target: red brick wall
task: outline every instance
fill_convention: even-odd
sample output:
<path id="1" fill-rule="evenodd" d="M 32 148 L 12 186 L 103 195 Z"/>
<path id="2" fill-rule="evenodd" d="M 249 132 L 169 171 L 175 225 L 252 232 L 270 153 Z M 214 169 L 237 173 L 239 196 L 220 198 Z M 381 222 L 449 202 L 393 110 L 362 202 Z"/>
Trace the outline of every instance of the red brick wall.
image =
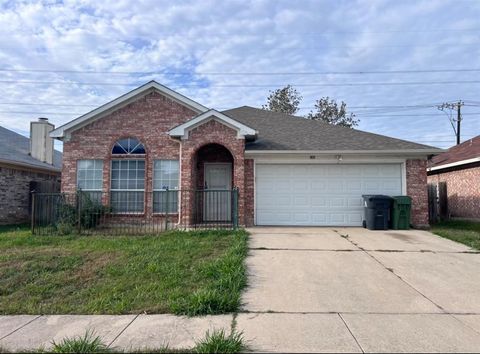
<path id="1" fill-rule="evenodd" d="M 30 221 L 30 196 L 31 198 L 30 182 L 60 181 L 60 172 L 44 172 L 40 170 L 29 169 L 10 165 L 6 165 L 0 164 L 0 225 L 25 223 Z"/>
<path id="2" fill-rule="evenodd" d="M 254 222 L 254 194 L 255 192 L 254 187 L 255 183 L 254 178 L 254 159 L 246 159 L 245 162 L 245 188 L 244 186 L 245 192 L 245 222 L 246 226 L 253 226 Z"/>
<path id="3" fill-rule="evenodd" d="M 76 168 L 77 160 L 86 159 L 100 159 L 104 161 L 103 174 L 103 191 L 108 192 L 110 188 L 110 167 L 112 158 L 111 151 L 114 143 L 119 139 L 127 137 L 135 137 L 143 143 L 146 149 L 147 155 L 136 155 L 131 158 L 144 158 L 146 166 L 145 187 L 145 198 L 151 198 L 153 173 L 153 159 L 179 159 L 180 153 L 180 143 L 170 138 L 167 133 L 170 129 L 191 119 L 197 113 L 156 92 L 151 92 L 144 97 L 72 133 L 71 139 L 64 142 L 63 153 L 62 192 L 76 192 Z M 152 211 L 152 204 L 150 200 L 146 200 L 146 214 L 150 215 Z"/>
<path id="4" fill-rule="evenodd" d="M 412 197 L 412 205 L 411 220 L 414 227 L 426 227 L 429 225 L 428 212 L 428 198 L 427 183 L 426 164 L 426 160 L 415 159 L 417 160 L 406 160 L 406 172 L 407 194 L 408 196 Z"/>
<path id="5" fill-rule="evenodd" d="M 444 181 L 447 185 L 448 208 L 449 212 L 452 217 L 472 218 L 480 218 L 480 166 L 458 170 L 453 170 L 446 172 L 428 176 L 428 183 L 437 184 Z"/>
<path id="6" fill-rule="evenodd" d="M 151 217 L 153 208 L 151 199 L 154 159 L 179 159 L 181 164 L 180 181 L 180 189 L 195 189 L 201 181 L 196 160 L 198 150 L 208 144 L 218 144 L 223 146 L 233 155 L 233 185 L 239 188 L 239 223 L 244 224 L 244 143 L 244 139 L 238 139 L 236 131 L 214 120 L 208 122 L 190 131 L 187 139 L 179 141 L 170 138 L 167 133 L 172 128 L 187 121 L 197 114 L 193 111 L 155 92 L 151 92 L 144 97 L 72 133 L 71 139 L 64 142 L 64 149 L 62 179 L 62 192 L 76 192 L 76 172 L 77 160 L 86 159 L 100 159 L 104 161 L 103 174 L 103 192 L 109 192 L 110 186 L 110 168 L 112 158 L 111 151 L 114 143 L 121 138 L 134 137 L 138 139 L 145 145 L 146 155 L 136 155 L 131 158 L 145 158 L 146 169 L 145 184 L 145 214 Z M 213 156 L 211 152 L 207 156 L 208 160 L 216 161 L 225 160 L 225 156 Z M 192 197 L 187 192 L 181 206 L 190 204 Z"/>

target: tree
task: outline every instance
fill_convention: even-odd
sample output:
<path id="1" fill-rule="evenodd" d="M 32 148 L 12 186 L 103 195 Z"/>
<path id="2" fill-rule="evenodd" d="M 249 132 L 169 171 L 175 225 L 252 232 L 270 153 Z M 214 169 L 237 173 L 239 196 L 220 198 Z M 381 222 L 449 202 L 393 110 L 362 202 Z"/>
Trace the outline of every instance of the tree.
<path id="1" fill-rule="evenodd" d="M 315 106 L 315 111 L 311 111 L 305 118 L 315 120 L 320 120 L 330 124 L 342 126 L 352 128 L 358 125 L 359 121 L 358 119 L 355 119 L 355 115 L 352 113 L 347 114 L 346 103 L 342 101 L 340 105 L 335 101 L 327 96 L 320 99 L 316 101 Z"/>
<path id="2" fill-rule="evenodd" d="M 302 97 L 295 88 L 290 85 L 288 85 L 283 88 L 274 91 L 270 91 L 270 94 L 267 99 L 267 104 L 262 106 L 262 109 L 294 115 L 299 109 L 299 105 L 302 99 Z"/>

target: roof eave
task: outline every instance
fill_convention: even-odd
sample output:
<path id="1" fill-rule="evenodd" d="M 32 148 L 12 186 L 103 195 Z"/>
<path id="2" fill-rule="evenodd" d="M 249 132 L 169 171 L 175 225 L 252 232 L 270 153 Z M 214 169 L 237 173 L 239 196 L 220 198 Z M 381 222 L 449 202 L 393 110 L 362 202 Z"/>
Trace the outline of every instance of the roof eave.
<path id="1" fill-rule="evenodd" d="M 237 131 L 238 137 L 242 137 L 246 138 L 255 137 L 258 133 L 257 131 L 238 121 L 214 109 L 211 109 L 207 111 L 200 114 L 186 122 L 171 129 L 168 133 L 171 137 L 179 138 L 183 138 L 188 137 L 188 132 L 193 129 L 203 124 L 212 119 L 214 119 Z"/>
<path id="2" fill-rule="evenodd" d="M 433 166 L 428 168 L 427 169 L 428 172 L 432 171 L 436 171 L 449 168 L 454 167 L 465 165 L 473 163 L 480 162 L 480 157 L 476 157 L 476 158 L 467 159 L 450 163 L 437 166 Z"/>
<path id="3" fill-rule="evenodd" d="M 33 169 L 31 170 L 45 171 L 57 173 L 61 173 L 61 168 L 59 168 L 52 166 L 43 166 L 33 165 L 28 163 L 5 159 L 0 159 L 0 163 L 13 166 L 19 166 L 24 168 Z"/>
<path id="4" fill-rule="evenodd" d="M 389 155 L 414 155 L 425 156 L 442 153 L 444 150 L 435 148 L 433 149 L 401 149 L 379 150 L 259 150 L 246 150 L 245 153 L 254 155 L 257 154 L 350 154 L 354 155 L 359 154 L 366 154 Z"/>

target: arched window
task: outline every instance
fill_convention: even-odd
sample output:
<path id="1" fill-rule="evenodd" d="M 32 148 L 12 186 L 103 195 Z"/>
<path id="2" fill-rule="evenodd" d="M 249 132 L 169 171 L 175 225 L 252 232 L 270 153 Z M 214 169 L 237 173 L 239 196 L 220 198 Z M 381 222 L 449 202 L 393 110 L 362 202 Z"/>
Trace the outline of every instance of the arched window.
<path id="1" fill-rule="evenodd" d="M 112 154 L 117 155 L 126 155 L 145 154 L 145 150 L 144 146 L 138 139 L 134 138 L 124 138 L 126 139 L 121 139 L 117 141 L 114 145 L 112 150 Z"/>

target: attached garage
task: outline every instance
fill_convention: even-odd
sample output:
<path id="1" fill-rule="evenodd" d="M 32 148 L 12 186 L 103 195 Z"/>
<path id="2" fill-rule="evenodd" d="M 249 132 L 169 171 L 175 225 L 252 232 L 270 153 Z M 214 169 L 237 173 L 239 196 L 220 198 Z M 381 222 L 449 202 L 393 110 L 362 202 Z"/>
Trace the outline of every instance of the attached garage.
<path id="1" fill-rule="evenodd" d="M 361 226 L 363 218 L 363 194 L 375 194 L 398 195 L 405 194 L 402 190 L 403 168 L 401 163 L 390 164 L 257 164 L 255 170 L 256 209 L 256 225 L 343 226 Z"/>

